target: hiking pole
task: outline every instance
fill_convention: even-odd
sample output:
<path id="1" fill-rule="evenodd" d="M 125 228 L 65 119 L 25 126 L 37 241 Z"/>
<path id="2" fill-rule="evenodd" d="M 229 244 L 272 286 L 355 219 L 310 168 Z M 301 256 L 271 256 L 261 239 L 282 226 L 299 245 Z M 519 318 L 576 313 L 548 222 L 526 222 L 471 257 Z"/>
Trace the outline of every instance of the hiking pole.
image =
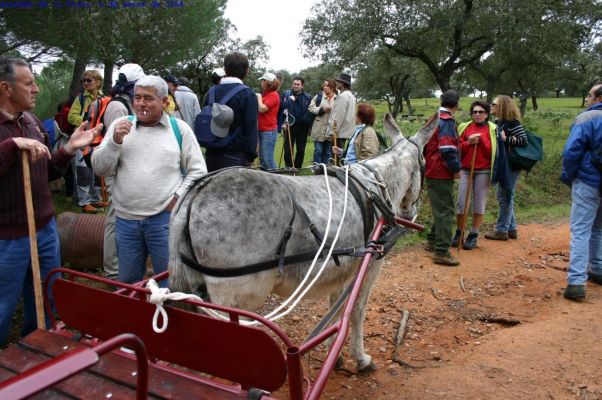
<path id="1" fill-rule="evenodd" d="M 295 168 L 295 164 L 293 150 L 292 140 L 290 130 L 290 125 L 287 124 L 286 127 L 287 134 L 291 160 L 292 166 L 294 170 Z"/>
<path id="2" fill-rule="evenodd" d="M 466 191 L 466 195 L 461 225 L 460 240 L 458 246 L 458 253 L 459 253 L 464 241 L 464 232 L 465 224 L 467 217 L 468 208 L 469 208 L 470 199 L 472 192 L 472 185 L 474 173 L 474 169 L 476 157 L 478 143 L 474 143 L 472 147 L 473 147 L 473 153 L 471 161 L 469 177 L 467 190 Z"/>
<path id="3" fill-rule="evenodd" d="M 35 305 L 37 317 L 37 323 L 38 329 L 46 329 L 43 303 L 42 284 L 41 280 L 37 241 L 37 237 L 35 225 L 35 218 L 33 206 L 31 183 L 29 163 L 29 156 L 28 151 L 24 150 L 22 152 L 23 178 L 27 215 L 30 244 L 30 250 L 32 269 L 32 276 L 34 289 Z"/>
<path id="4" fill-rule="evenodd" d="M 333 142 L 338 149 L 337 137 L 338 135 L 337 121 L 335 119 L 333 122 Z M 338 153 L 335 152 L 334 155 L 334 162 L 335 166 L 339 166 L 338 163 Z"/>

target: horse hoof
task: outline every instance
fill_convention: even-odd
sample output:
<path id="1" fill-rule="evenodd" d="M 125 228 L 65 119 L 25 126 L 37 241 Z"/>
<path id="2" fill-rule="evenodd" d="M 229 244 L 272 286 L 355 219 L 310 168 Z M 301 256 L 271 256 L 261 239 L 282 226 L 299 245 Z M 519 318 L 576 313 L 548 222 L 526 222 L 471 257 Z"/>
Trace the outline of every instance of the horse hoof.
<path id="1" fill-rule="evenodd" d="M 371 360 L 368 364 L 363 367 L 362 367 L 358 365 L 358 374 L 362 375 L 369 374 L 370 374 L 376 371 L 377 368 L 375 363 L 372 361 Z"/>

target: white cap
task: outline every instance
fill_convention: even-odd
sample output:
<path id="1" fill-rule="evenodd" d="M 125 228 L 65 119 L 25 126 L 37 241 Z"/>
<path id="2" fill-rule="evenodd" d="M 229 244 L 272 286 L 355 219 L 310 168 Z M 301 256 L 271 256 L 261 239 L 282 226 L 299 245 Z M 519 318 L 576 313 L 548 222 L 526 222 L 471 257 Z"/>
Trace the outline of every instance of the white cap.
<path id="1" fill-rule="evenodd" d="M 214 74 L 220 77 L 224 77 L 225 76 L 225 72 L 223 68 L 215 68 L 212 72 L 212 74 Z"/>
<path id="2" fill-rule="evenodd" d="M 128 82 L 136 81 L 142 77 L 146 76 L 141 66 L 137 64 L 129 63 L 122 66 L 119 70 L 119 74 L 124 74 Z"/>
<path id="3" fill-rule="evenodd" d="M 263 76 L 258 79 L 261 80 L 265 80 L 271 82 L 272 82 L 277 79 L 276 75 L 272 73 L 268 72 L 263 75 Z"/>

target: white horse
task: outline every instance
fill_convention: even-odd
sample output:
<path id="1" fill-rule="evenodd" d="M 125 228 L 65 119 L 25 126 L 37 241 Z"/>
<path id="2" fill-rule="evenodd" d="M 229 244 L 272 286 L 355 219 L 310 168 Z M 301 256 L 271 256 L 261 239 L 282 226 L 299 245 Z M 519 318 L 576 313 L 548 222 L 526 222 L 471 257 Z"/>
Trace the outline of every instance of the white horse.
<path id="1" fill-rule="evenodd" d="M 308 219 L 313 222 L 323 237 L 328 222 L 329 198 L 323 176 L 288 176 L 247 169 L 236 168 L 223 170 L 201 189 L 193 190 L 180 201 L 171 221 L 169 276 L 171 291 L 197 294 L 204 285 L 212 303 L 256 311 L 273 292 L 284 298 L 292 293 L 304 278 L 312 260 L 286 265 L 281 272 L 277 267 L 258 272 L 232 277 L 220 277 L 202 273 L 183 262 L 183 257 L 202 265 L 222 271 L 272 260 L 279 261 L 278 251 L 281 247 L 284 234 L 290 224 L 292 231 L 285 250 L 285 256 L 314 253 L 319 244 L 310 231 Z M 422 149 L 435 130 L 438 118 L 434 117 L 410 139 L 403 138 L 391 115 L 387 114 L 384 121 L 386 133 L 391 137 L 393 145 L 382 154 L 350 166 L 350 174 L 356 176 L 367 188 L 377 193 L 385 193 L 395 214 L 410 219 L 417 215 L 416 205 L 421 187 Z M 382 257 L 368 271 L 351 320 L 351 355 L 357 361 L 358 370 L 370 370 L 375 367 L 363 346 L 363 322 L 370 292 L 382 266 Z M 331 258 L 321 276 L 308 294 L 312 297 L 329 295 L 331 304 L 356 273 L 360 258 L 341 256 L 339 267 Z M 361 209 L 352 195 L 348 195 L 347 210 L 343 228 L 334 248 L 355 247 L 365 245 L 364 222 Z M 334 207 L 328 241 L 332 241 L 344 207 L 345 187 L 336 177 L 329 177 Z"/>

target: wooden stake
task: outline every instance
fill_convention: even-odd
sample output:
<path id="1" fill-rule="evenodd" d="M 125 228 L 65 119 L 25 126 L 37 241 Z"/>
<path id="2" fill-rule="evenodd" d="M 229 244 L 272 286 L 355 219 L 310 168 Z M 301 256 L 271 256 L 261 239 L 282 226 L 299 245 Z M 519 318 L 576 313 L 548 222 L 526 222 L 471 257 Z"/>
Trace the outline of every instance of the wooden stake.
<path id="1" fill-rule="evenodd" d="M 35 218 L 33 206 L 31 183 L 29 163 L 29 155 L 28 151 L 22 151 L 23 178 L 29 234 L 32 271 L 38 329 L 46 329 L 45 318 L 43 304 L 42 284 L 41 280 L 37 241 L 37 234 L 35 224 Z"/>

